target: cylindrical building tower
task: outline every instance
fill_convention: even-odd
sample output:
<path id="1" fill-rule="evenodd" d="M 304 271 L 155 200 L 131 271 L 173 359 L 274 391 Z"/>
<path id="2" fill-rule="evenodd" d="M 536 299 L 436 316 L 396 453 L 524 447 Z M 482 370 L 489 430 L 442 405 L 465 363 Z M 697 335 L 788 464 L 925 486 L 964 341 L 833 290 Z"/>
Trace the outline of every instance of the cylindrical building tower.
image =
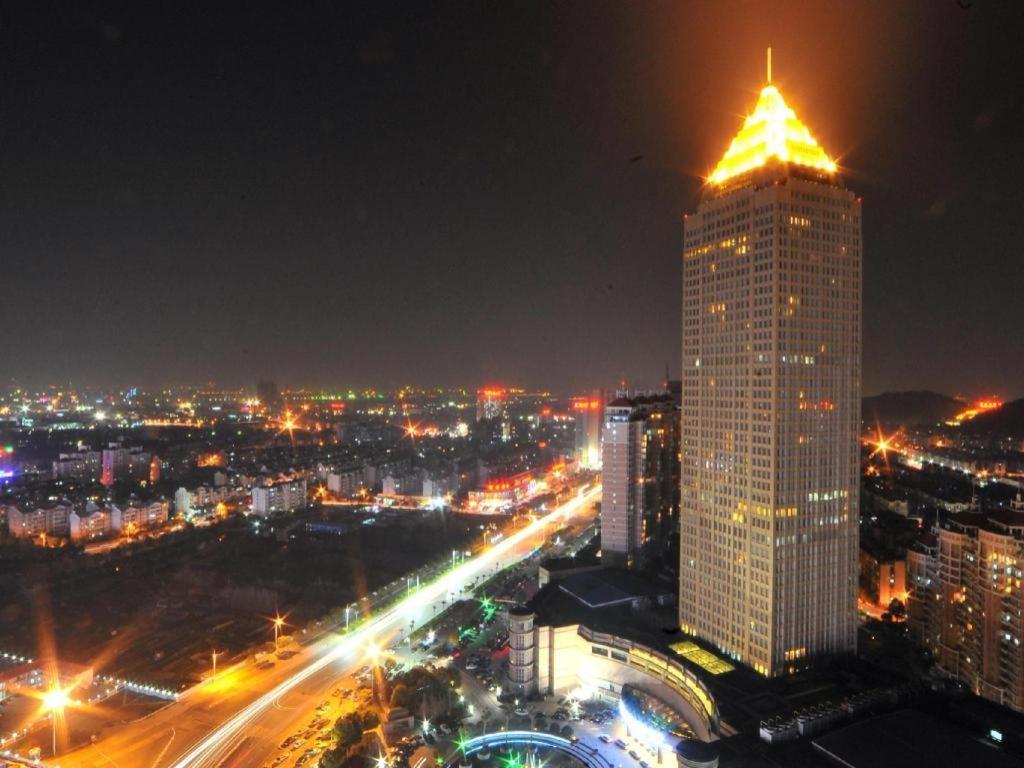
<path id="1" fill-rule="evenodd" d="M 527 695 L 535 691 L 536 683 L 534 622 L 535 614 L 524 606 L 517 606 L 509 609 L 509 645 L 510 649 L 508 671 L 510 690 Z"/>

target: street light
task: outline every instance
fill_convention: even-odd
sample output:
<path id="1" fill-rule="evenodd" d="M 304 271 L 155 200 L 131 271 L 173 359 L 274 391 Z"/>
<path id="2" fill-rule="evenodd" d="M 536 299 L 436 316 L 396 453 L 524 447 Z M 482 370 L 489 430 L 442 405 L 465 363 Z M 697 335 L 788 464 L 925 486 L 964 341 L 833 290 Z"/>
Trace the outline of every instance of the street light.
<path id="1" fill-rule="evenodd" d="M 55 757 L 57 753 L 57 718 L 63 716 L 64 709 L 69 702 L 67 692 L 58 688 L 53 688 L 44 695 L 43 700 L 44 709 L 50 712 L 52 736 L 52 755 Z"/>
<path id="2" fill-rule="evenodd" d="M 284 618 L 277 614 L 273 620 L 275 653 L 278 649 L 279 634 L 280 630 L 284 625 Z"/>
<path id="3" fill-rule="evenodd" d="M 217 652 L 215 649 L 212 653 L 212 667 L 213 665 L 211 681 L 216 678 L 217 670 L 216 666 L 217 660 L 218 655 L 222 655 L 222 652 Z"/>
<path id="4" fill-rule="evenodd" d="M 367 656 L 370 660 L 372 664 L 376 666 L 380 653 L 380 648 L 375 642 L 371 642 L 367 648 Z"/>

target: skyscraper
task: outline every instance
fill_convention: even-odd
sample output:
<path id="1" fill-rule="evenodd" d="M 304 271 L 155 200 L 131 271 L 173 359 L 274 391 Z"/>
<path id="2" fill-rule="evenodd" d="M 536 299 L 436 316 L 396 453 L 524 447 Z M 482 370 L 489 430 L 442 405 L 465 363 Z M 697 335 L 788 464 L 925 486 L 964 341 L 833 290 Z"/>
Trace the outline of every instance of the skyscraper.
<path id="1" fill-rule="evenodd" d="M 673 484 L 677 451 L 674 426 L 675 404 L 669 394 L 651 394 L 628 398 L 621 395 L 606 406 L 602 445 L 602 476 L 601 543 L 602 561 L 607 564 L 631 567 L 642 563 L 659 548 L 666 545 L 668 530 L 674 525 L 673 504 Z"/>
<path id="2" fill-rule="evenodd" d="M 821 656 L 854 651 L 856 626 L 861 329 L 861 201 L 843 185 L 838 169 L 771 83 L 770 73 L 754 110 L 709 178 L 702 200 L 684 224 L 680 612 L 680 626 L 768 676 L 793 672 Z"/>
<path id="3" fill-rule="evenodd" d="M 571 408 L 575 421 L 574 440 L 574 457 L 581 468 L 598 469 L 601 465 L 601 436 L 604 414 L 605 396 L 603 390 L 593 390 L 590 394 L 571 398 Z"/>

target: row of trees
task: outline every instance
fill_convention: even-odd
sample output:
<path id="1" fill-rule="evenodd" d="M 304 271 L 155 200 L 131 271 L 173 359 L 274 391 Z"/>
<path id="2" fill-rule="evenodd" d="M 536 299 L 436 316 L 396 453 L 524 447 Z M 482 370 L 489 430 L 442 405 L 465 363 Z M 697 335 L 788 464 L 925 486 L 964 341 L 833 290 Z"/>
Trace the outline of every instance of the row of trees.
<path id="1" fill-rule="evenodd" d="M 403 707 L 413 714 L 428 720 L 436 720 L 444 718 L 450 714 L 457 703 L 457 689 L 461 682 L 459 673 L 451 668 L 429 670 L 424 667 L 416 667 L 386 680 L 383 700 L 388 701 L 391 707 Z"/>
<path id="2" fill-rule="evenodd" d="M 396 674 L 394 663 L 389 659 L 383 670 L 374 672 L 380 675 L 378 692 L 380 701 L 387 702 L 392 707 L 403 707 L 413 714 L 437 722 L 451 718 L 459 707 L 457 690 L 460 680 L 458 671 L 448 668 L 434 670 L 418 667 Z M 379 738 L 372 730 L 380 726 L 380 717 L 374 709 L 347 713 L 337 720 L 333 728 L 334 747 L 321 756 L 320 768 L 366 768 L 366 756 L 374 757 L 380 750 Z"/>
<path id="3" fill-rule="evenodd" d="M 319 762 L 320 768 L 339 768 L 350 765 L 365 768 L 365 755 L 372 753 L 374 745 L 378 745 L 376 734 L 371 731 L 380 724 L 380 718 L 374 710 L 348 712 L 336 721 L 333 729 L 334 747 L 323 754 Z"/>

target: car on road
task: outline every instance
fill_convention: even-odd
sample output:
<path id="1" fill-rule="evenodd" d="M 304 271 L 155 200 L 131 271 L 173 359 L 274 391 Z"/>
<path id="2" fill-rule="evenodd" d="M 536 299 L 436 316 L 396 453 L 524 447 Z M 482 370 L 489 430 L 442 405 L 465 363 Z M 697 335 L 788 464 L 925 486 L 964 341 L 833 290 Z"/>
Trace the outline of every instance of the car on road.
<path id="1" fill-rule="evenodd" d="M 621 749 L 625 749 L 627 746 L 625 741 L 620 738 L 620 739 L 615 739 L 614 744 Z"/>
<path id="2" fill-rule="evenodd" d="M 628 754 L 635 760 L 639 760 L 639 756 L 638 753 L 634 750 L 629 750 Z"/>
<path id="3" fill-rule="evenodd" d="M 611 737 L 605 734 L 602 734 L 598 736 L 598 738 L 601 742 L 607 744 L 611 742 Z"/>

